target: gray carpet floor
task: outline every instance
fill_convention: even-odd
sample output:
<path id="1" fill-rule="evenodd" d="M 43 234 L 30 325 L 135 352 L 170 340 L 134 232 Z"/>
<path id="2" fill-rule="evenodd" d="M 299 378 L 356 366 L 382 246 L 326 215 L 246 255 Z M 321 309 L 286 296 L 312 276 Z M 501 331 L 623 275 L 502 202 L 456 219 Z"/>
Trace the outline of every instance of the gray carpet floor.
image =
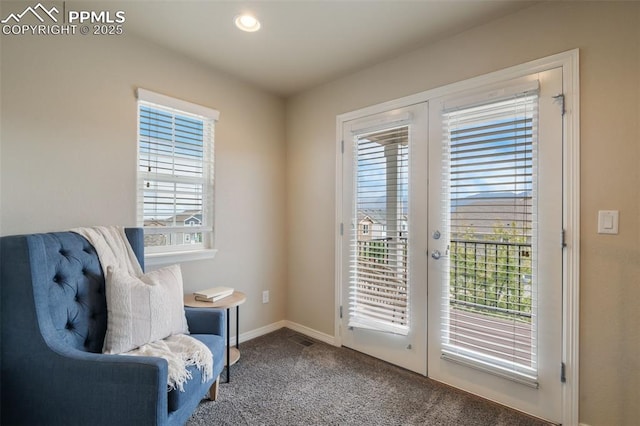
<path id="1" fill-rule="evenodd" d="M 311 339 L 285 328 L 241 344 L 241 360 L 231 368 L 231 383 L 220 383 L 220 396 L 216 402 L 203 400 L 188 422 L 188 426 L 205 425 L 471 425 L 537 426 L 548 424 L 436 382 L 422 376 L 346 348 L 337 348 Z M 227 380 L 224 371 L 220 381 Z"/>

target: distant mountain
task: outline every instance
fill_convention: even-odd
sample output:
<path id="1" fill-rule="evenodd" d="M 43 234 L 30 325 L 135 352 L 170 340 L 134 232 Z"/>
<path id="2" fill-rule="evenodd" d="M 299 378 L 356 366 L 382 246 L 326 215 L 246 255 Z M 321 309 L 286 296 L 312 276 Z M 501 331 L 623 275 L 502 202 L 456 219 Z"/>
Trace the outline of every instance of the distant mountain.
<path id="1" fill-rule="evenodd" d="M 495 200 L 516 199 L 529 198 L 531 197 L 531 193 L 527 191 L 518 193 L 508 192 L 490 192 L 475 194 L 466 197 L 453 199 L 451 203 L 456 205 L 454 206 L 463 206 L 471 204 L 476 202 L 479 200 L 493 199 Z"/>
<path id="2" fill-rule="evenodd" d="M 489 192 L 477 194 L 472 195 L 465 198 L 519 198 L 530 197 L 531 193 L 527 191 L 518 193 L 508 192 Z"/>
<path id="3" fill-rule="evenodd" d="M 498 200 L 530 198 L 532 193 L 525 191 L 517 193 L 509 192 L 490 192 L 475 194 L 462 198 L 458 198 L 452 201 L 457 206 L 462 206 L 474 203 L 482 199 L 494 199 Z M 386 209 L 387 197 L 385 196 L 380 196 L 362 204 L 360 209 L 382 210 Z M 406 198 L 402 200 L 402 206 L 405 212 L 407 211 L 408 203 Z"/>
<path id="4" fill-rule="evenodd" d="M 359 206 L 361 211 L 363 209 L 378 210 L 385 210 L 387 206 L 387 196 L 381 196 L 376 198 L 369 200 L 365 203 L 363 203 Z M 407 212 L 408 204 L 407 198 L 405 196 L 401 201 L 403 209 L 405 213 Z"/>

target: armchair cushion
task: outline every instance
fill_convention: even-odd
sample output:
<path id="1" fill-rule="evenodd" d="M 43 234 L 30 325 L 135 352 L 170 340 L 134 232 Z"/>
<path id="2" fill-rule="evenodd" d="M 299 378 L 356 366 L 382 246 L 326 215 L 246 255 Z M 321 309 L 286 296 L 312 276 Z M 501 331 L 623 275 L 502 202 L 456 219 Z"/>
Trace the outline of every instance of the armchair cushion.
<path id="1" fill-rule="evenodd" d="M 147 273 L 139 277 L 131 276 L 128 272 L 116 267 L 108 267 L 106 281 L 106 295 L 108 315 L 107 330 L 103 349 L 103 353 L 116 354 L 126 352 L 148 343 L 159 340 L 174 334 L 189 334 L 183 306 L 183 283 L 179 265 L 173 265 Z"/>

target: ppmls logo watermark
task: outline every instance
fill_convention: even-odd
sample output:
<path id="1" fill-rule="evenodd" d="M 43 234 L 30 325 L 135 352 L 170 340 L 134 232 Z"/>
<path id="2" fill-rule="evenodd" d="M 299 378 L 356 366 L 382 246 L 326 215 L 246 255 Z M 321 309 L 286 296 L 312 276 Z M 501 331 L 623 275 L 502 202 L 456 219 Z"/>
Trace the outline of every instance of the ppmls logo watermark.
<path id="1" fill-rule="evenodd" d="M 28 6 L 22 10 L 13 12 L 0 21 L 2 34 L 6 36 L 39 35 L 120 35 L 124 33 L 123 25 L 126 20 L 126 13 L 121 10 L 114 11 L 102 10 L 67 10 L 65 1 L 57 4 L 49 4 L 48 7 L 40 3 Z"/>

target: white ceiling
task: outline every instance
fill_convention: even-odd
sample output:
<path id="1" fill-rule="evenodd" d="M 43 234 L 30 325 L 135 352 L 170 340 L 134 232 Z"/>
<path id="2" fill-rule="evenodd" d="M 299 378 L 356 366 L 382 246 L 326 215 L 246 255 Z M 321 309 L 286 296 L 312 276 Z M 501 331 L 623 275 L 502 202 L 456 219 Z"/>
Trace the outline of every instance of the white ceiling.
<path id="1" fill-rule="evenodd" d="M 105 3 L 105 10 L 124 10 L 126 14 L 125 30 L 182 53 L 206 64 L 219 71 L 228 73 L 270 92 L 285 97 L 401 54 L 434 41 L 530 6 L 536 2 L 519 0 L 498 0 L 330 1 L 268 1 L 205 1 L 174 0 L 141 2 L 123 1 Z M 241 12 L 251 12 L 262 22 L 262 29 L 255 33 L 244 33 L 235 28 L 233 18 Z"/>

